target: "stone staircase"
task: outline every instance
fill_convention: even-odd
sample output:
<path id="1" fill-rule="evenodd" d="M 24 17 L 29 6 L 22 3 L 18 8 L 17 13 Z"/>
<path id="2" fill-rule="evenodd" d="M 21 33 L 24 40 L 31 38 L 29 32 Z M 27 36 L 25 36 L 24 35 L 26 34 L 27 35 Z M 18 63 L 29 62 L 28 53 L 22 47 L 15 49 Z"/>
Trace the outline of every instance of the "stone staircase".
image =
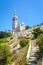
<path id="1" fill-rule="evenodd" d="M 39 49 L 34 40 L 31 40 L 31 47 L 30 54 L 27 65 L 36 65 L 37 63 L 37 58 Z"/>

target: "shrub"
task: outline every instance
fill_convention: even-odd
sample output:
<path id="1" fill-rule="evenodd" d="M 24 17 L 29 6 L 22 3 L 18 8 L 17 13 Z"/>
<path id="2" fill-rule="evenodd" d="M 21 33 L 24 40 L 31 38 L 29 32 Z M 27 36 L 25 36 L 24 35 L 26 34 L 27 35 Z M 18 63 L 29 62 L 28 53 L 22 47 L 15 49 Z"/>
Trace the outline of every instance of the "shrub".
<path id="1" fill-rule="evenodd" d="M 6 38 L 11 36 L 12 34 L 10 32 L 6 32 L 0 31 L 0 40 L 2 38 Z"/>
<path id="2" fill-rule="evenodd" d="M 10 42 L 5 38 L 1 39 L 0 38 L 0 43 L 3 43 Z"/>
<path id="3" fill-rule="evenodd" d="M 42 30 L 38 27 L 39 28 L 35 28 L 32 33 L 33 33 L 34 37 L 34 38 L 38 38 L 39 35 L 40 37 L 40 34 L 43 34 L 43 30 Z"/>
<path id="4" fill-rule="evenodd" d="M 27 45 L 29 41 L 30 40 L 25 39 L 21 39 L 20 42 L 21 47 L 23 47 Z"/>
<path id="5" fill-rule="evenodd" d="M 9 61 L 9 54 L 10 56 L 9 46 L 5 45 L 0 45 L 0 65 L 8 65 Z"/>
<path id="6" fill-rule="evenodd" d="M 36 41 L 36 43 L 39 47 L 39 54 L 38 59 L 39 61 L 42 57 L 43 59 L 43 34 L 41 35 L 40 35 Z"/>

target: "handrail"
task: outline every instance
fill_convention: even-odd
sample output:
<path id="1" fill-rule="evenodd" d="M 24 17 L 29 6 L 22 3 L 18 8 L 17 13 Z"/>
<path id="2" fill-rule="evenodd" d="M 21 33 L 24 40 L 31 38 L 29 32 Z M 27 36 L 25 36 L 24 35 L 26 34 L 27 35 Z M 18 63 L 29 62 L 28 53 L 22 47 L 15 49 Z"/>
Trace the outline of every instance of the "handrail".
<path id="1" fill-rule="evenodd" d="M 26 59 L 26 61 L 28 61 L 30 56 L 31 48 L 31 39 L 30 42 L 27 54 Z"/>

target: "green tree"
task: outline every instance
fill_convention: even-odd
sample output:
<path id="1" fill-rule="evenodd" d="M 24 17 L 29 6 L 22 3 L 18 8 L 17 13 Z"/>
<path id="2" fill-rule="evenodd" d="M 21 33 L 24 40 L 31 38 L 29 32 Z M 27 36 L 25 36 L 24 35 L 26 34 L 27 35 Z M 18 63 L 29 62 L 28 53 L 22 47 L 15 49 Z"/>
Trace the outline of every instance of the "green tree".
<path id="1" fill-rule="evenodd" d="M 34 36 L 34 38 L 38 38 L 36 37 L 40 36 L 40 34 L 43 34 L 43 30 L 42 30 L 38 27 L 39 28 L 35 28 L 32 33 Z"/>
<path id="2" fill-rule="evenodd" d="M 29 26 L 24 27 L 27 29 L 28 29 L 31 27 Z"/>
<path id="3" fill-rule="evenodd" d="M 36 43 L 39 47 L 39 53 L 38 60 L 40 60 L 43 56 L 43 34 L 41 34 L 36 41 Z"/>
<path id="4" fill-rule="evenodd" d="M 10 61 L 9 58 L 10 55 L 9 46 L 5 45 L 0 45 L 0 65 L 8 65 L 9 61 Z"/>
<path id="5" fill-rule="evenodd" d="M 0 31 L 0 40 L 2 38 L 6 38 L 11 36 L 12 34 L 10 32 L 6 32 Z"/>

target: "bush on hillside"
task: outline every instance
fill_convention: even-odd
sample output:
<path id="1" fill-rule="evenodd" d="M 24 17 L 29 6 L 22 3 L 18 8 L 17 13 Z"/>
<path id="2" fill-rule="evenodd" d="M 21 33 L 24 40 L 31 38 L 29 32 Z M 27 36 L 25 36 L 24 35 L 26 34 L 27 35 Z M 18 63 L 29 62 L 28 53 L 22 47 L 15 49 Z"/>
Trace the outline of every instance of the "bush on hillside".
<path id="1" fill-rule="evenodd" d="M 9 57 L 10 55 L 9 46 L 5 45 L 0 45 L 0 65 L 8 65 L 9 61 L 10 63 Z"/>
<path id="2" fill-rule="evenodd" d="M 20 42 L 21 47 L 23 47 L 27 45 L 29 41 L 30 40 L 25 39 L 21 39 Z"/>
<path id="3" fill-rule="evenodd" d="M 41 34 L 36 41 L 36 43 L 39 47 L 39 54 L 38 59 L 39 61 L 42 57 L 43 59 L 43 34 Z"/>
<path id="4" fill-rule="evenodd" d="M 32 33 L 33 33 L 35 39 L 39 37 L 37 36 L 40 36 L 40 34 L 43 34 L 43 30 L 42 30 L 39 28 L 35 28 Z"/>
<path id="5" fill-rule="evenodd" d="M 12 34 L 10 32 L 6 32 L 0 31 L 0 40 L 2 38 L 6 38 L 11 36 Z"/>
<path id="6" fill-rule="evenodd" d="M 1 39 L 0 38 L 0 43 L 3 43 L 10 42 L 5 38 Z"/>

